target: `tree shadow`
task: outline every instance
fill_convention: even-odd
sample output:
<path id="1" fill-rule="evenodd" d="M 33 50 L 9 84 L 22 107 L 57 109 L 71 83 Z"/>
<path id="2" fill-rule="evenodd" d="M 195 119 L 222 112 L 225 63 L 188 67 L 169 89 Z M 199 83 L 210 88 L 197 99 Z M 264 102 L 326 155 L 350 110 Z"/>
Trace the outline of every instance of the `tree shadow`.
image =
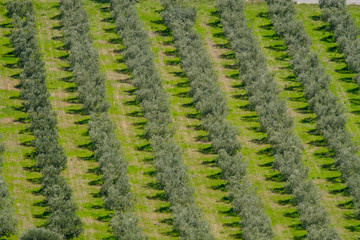
<path id="1" fill-rule="evenodd" d="M 139 118 L 142 117 L 140 118 L 144 117 L 143 111 L 137 110 L 134 111 L 126 114 L 126 116 L 127 116 Z"/>
<path id="2" fill-rule="evenodd" d="M 220 20 L 218 19 L 212 22 L 208 23 L 207 24 L 207 25 L 213 28 L 220 28 L 222 25 Z"/>
<path id="3" fill-rule="evenodd" d="M 152 148 L 150 144 L 151 143 L 147 143 L 141 146 L 136 147 L 136 150 L 139 151 L 148 152 L 152 152 Z"/>
<path id="4" fill-rule="evenodd" d="M 207 176 L 207 178 L 212 179 L 222 179 L 222 173 L 220 172 L 213 174 Z"/>
<path id="5" fill-rule="evenodd" d="M 343 203 L 337 205 L 337 207 L 341 208 L 342 209 L 353 209 L 354 207 L 354 205 L 353 200 L 348 200 L 350 201 L 347 201 Z"/>
<path id="6" fill-rule="evenodd" d="M 155 190 L 163 190 L 163 189 L 160 183 L 156 181 L 153 181 L 148 183 L 144 186 L 147 188 Z M 156 175 L 156 172 L 155 173 Z"/>
<path id="7" fill-rule="evenodd" d="M 323 25 L 313 29 L 316 31 L 323 32 L 324 32 L 328 30 L 328 25 L 326 24 Z"/>
<path id="8" fill-rule="evenodd" d="M 294 206 L 294 203 L 293 198 L 288 198 L 290 199 L 279 200 L 277 201 L 279 205 L 285 206 L 286 205 L 290 205 Z"/>
<path id="9" fill-rule="evenodd" d="M 226 188 L 227 184 L 223 184 L 225 183 L 222 184 L 214 185 L 210 187 L 212 190 L 217 190 L 225 192 L 228 190 Z"/>
<path id="10" fill-rule="evenodd" d="M 345 63 L 345 59 L 342 55 L 341 57 L 332 57 L 331 56 L 330 61 L 338 63 Z"/>
<path id="11" fill-rule="evenodd" d="M 329 191 L 330 194 L 339 194 L 345 196 L 349 196 L 349 189 L 347 187 L 343 187 L 341 188 L 340 188 Z"/>
<path id="12" fill-rule="evenodd" d="M 206 155 L 215 154 L 215 153 L 211 146 L 208 147 L 203 148 L 199 148 L 198 151 L 199 152 Z"/>
<path id="13" fill-rule="evenodd" d="M 37 177 L 33 178 L 27 178 L 26 180 L 31 183 L 34 184 L 41 184 L 42 180 L 42 177 Z"/>
<path id="14" fill-rule="evenodd" d="M 166 213 L 171 213 L 170 206 L 166 206 L 164 207 L 160 207 L 156 209 L 155 208 L 155 212 Z"/>
<path id="15" fill-rule="evenodd" d="M 266 19 L 270 19 L 269 13 L 267 12 L 262 11 L 256 15 L 258 16 L 256 17 Z"/>
<path id="16" fill-rule="evenodd" d="M 272 157 L 274 152 L 274 149 L 272 147 L 269 147 L 262 149 L 256 152 L 258 155 L 264 155 L 270 157 Z"/>
<path id="17" fill-rule="evenodd" d="M 287 48 L 285 45 L 281 44 L 273 44 L 275 45 L 266 46 L 265 48 L 278 52 L 284 52 L 288 49 Z"/>
<path id="18" fill-rule="evenodd" d="M 347 67 L 349 66 L 346 66 L 340 69 L 335 69 L 335 72 L 342 74 L 352 74 L 353 72 Z"/>
<path id="19" fill-rule="evenodd" d="M 334 36 L 333 35 L 329 35 L 327 36 L 326 36 L 320 39 L 320 41 L 328 43 L 334 43 L 335 41 Z"/>
<path id="20" fill-rule="evenodd" d="M 277 188 L 273 188 L 270 190 L 274 193 L 281 194 L 287 194 L 287 193 L 284 187 L 275 187 Z"/>
<path id="21" fill-rule="evenodd" d="M 90 0 L 96 3 L 104 4 L 109 3 L 110 3 L 110 0 Z"/>
<path id="22" fill-rule="evenodd" d="M 328 145 L 328 143 L 324 138 L 322 139 L 310 141 L 307 143 L 309 144 L 316 147 L 327 147 Z"/>
<path id="23" fill-rule="evenodd" d="M 145 197 L 150 200 L 155 200 L 166 201 L 168 200 L 164 192 L 160 192 L 162 193 L 156 193 L 155 195 L 151 196 L 150 196 Z"/>
<path id="24" fill-rule="evenodd" d="M 228 41 L 227 43 L 223 43 L 215 44 L 215 47 L 222 49 L 230 49 L 230 44 Z"/>
<path id="25" fill-rule="evenodd" d="M 42 213 L 40 214 L 35 214 L 31 215 L 35 218 L 42 219 L 47 219 L 51 214 L 51 212 L 46 210 Z"/>
<path id="26" fill-rule="evenodd" d="M 122 42 L 120 38 L 116 37 L 117 38 L 112 38 L 108 39 L 108 43 L 113 44 L 121 44 Z"/>
<path id="27" fill-rule="evenodd" d="M 326 51 L 332 53 L 334 53 L 338 51 L 338 47 L 336 46 L 332 46 L 334 47 L 328 47 Z"/>
<path id="28" fill-rule="evenodd" d="M 91 118 L 86 117 L 88 118 L 85 118 L 85 119 L 74 122 L 75 124 L 80 125 L 84 125 L 89 123 L 90 119 Z"/>
<path id="29" fill-rule="evenodd" d="M 230 209 L 226 210 L 219 211 L 220 213 L 228 216 L 237 217 L 237 214 L 232 207 Z"/>
<path id="30" fill-rule="evenodd" d="M 108 213 L 108 214 L 97 217 L 97 220 L 101 222 L 108 222 L 112 219 L 113 213 Z"/>
<path id="31" fill-rule="evenodd" d="M 181 59 L 177 58 L 172 58 L 174 59 L 167 59 L 164 61 L 166 65 L 173 66 L 177 66 L 181 63 Z"/>
<path id="32" fill-rule="evenodd" d="M 285 182 L 285 180 L 281 174 L 279 173 L 275 173 L 277 174 L 269 175 L 265 176 L 266 181 L 281 182 Z"/>
<path id="33" fill-rule="evenodd" d="M 88 182 L 88 185 L 91 186 L 102 186 L 103 182 L 101 178 L 94 180 Z"/>

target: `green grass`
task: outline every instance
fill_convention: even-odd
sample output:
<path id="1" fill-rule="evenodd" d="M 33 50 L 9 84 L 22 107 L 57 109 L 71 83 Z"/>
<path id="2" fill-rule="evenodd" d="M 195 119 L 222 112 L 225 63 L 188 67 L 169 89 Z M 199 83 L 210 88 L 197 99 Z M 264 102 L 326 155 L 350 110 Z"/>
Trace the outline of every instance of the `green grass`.
<path id="1" fill-rule="evenodd" d="M 107 98 L 111 106 L 109 113 L 116 126 L 116 134 L 121 141 L 124 154 L 129 162 L 129 172 L 132 188 L 137 198 L 136 209 L 144 233 L 152 239 L 173 239 L 178 237 L 172 232 L 171 215 L 168 209 L 169 204 L 160 198 L 162 192 L 155 187 L 156 179 L 151 160 L 151 150 L 143 136 L 144 119 L 139 106 L 135 101 L 134 90 L 121 57 L 121 42 L 115 32 L 107 1 L 95 0 L 84 0 L 84 8 L 89 14 L 94 45 L 99 51 L 102 71 L 106 74 Z M 217 239 L 237 239 L 240 235 L 239 218 L 230 212 L 231 206 L 226 199 L 227 193 L 223 189 L 224 181 L 215 177 L 220 170 L 214 164 L 215 155 L 208 151 L 210 146 L 205 132 L 198 128 L 200 123 L 188 93 L 190 89 L 181 69 L 169 35 L 163 31 L 166 27 L 162 24 L 159 12 L 161 8 L 159 0 L 145 0 L 137 4 L 138 13 L 149 35 L 157 66 L 169 98 L 174 125 L 177 130 L 175 137 L 184 152 L 184 162 L 188 169 L 195 192 L 196 204 L 203 209 L 204 217 L 210 224 L 213 233 Z M 51 102 L 58 115 L 60 143 L 64 148 L 68 157 L 68 167 L 63 173 L 74 192 L 74 197 L 79 207 L 78 213 L 84 223 L 85 233 L 78 239 L 100 239 L 112 236 L 107 227 L 110 212 L 103 209 L 103 202 L 97 195 L 100 187 L 97 182 L 100 177 L 93 173 L 98 164 L 89 157 L 92 153 L 86 147 L 90 140 L 86 133 L 88 116 L 80 115 L 81 105 L 77 103 L 71 73 L 67 71 L 66 51 L 62 47 L 58 16 L 57 0 L 44 1 L 38 0 L 35 5 L 39 40 L 47 70 L 47 83 L 51 96 Z M 229 119 L 240 132 L 239 137 L 242 144 L 242 154 L 249 164 L 248 174 L 264 203 L 265 209 L 271 218 L 277 239 L 293 239 L 304 235 L 305 231 L 301 228 L 296 209 L 290 202 L 291 196 L 283 193 L 284 184 L 277 179 L 278 172 L 271 168 L 272 157 L 269 152 L 270 146 L 263 141 L 265 134 L 260 132 L 256 114 L 246 109 L 248 103 L 229 50 L 225 46 L 226 41 L 221 34 L 221 28 L 213 22 L 218 20 L 212 0 L 200 0 L 195 2 L 189 1 L 198 9 L 198 17 L 195 27 L 200 34 L 219 78 L 219 82 L 229 105 Z M 338 180 L 339 173 L 332 165 L 332 161 L 321 136 L 314 135 L 315 115 L 304 110 L 307 105 L 302 88 L 293 77 L 282 41 L 275 37 L 269 19 L 262 17 L 267 7 L 262 3 L 250 3 L 245 6 L 249 23 L 257 37 L 268 61 L 269 68 L 281 89 L 281 96 L 286 102 L 290 113 L 294 118 L 294 130 L 304 145 L 304 164 L 309 167 L 310 176 L 319 188 L 323 198 L 322 202 L 329 212 L 333 223 L 344 239 L 360 238 L 360 222 L 354 219 L 349 196 L 343 190 L 345 186 Z M 20 121 L 25 115 L 20 108 L 19 89 L 15 88 L 18 81 L 15 75 L 20 71 L 14 64 L 17 60 L 10 54 L 12 50 L 8 37 L 10 30 L 9 20 L 5 14 L 6 10 L 1 6 L 0 11 L 0 110 L 0 129 L 7 151 L 4 157 L 4 174 L 14 201 L 14 206 L 19 223 L 19 232 L 34 226 L 39 226 L 45 221 L 41 216 L 45 209 L 39 204 L 43 198 L 35 193 L 41 186 L 35 181 L 41 174 L 27 170 L 34 161 L 26 156 L 33 148 L 25 146 L 32 137 L 24 131 L 26 125 Z M 347 107 L 349 121 L 347 127 L 358 143 L 360 139 L 358 114 L 359 110 L 359 92 L 353 90 L 358 86 L 349 79 L 353 74 L 344 70 L 345 65 L 339 53 L 330 50 L 336 45 L 325 30 L 315 30 L 325 24 L 315 18 L 321 13 L 316 5 L 297 5 L 298 16 L 304 23 L 306 30 L 313 40 L 313 50 L 317 52 L 327 71 L 332 76 L 331 89 Z M 348 10 L 355 16 L 360 16 L 360 7 L 352 6 Z M 355 21 L 360 24 L 359 17 Z M 9 239 L 19 239 L 15 236 Z"/>

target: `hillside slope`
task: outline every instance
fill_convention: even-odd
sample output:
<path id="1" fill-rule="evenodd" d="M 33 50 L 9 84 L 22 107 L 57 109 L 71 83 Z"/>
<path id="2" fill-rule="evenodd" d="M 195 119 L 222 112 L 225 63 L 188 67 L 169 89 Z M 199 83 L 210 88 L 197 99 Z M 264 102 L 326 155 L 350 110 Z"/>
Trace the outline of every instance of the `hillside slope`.
<path id="1" fill-rule="evenodd" d="M 106 76 L 107 98 L 110 105 L 110 116 L 116 127 L 116 135 L 122 143 L 122 149 L 129 162 L 129 176 L 136 199 L 136 209 L 144 233 L 151 239 L 175 239 L 179 236 L 172 228 L 172 221 L 168 202 L 163 200 L 164 191 L 158 189 L 148 141 L 143 137 L 145 120 L 134 94 L 134 88 L 131 84 L 131 75 L 123 61 L 121 41 L 115 32 L 107 0 L 84 0 L 84 8 L 89 14 L 94 45 L 99 51 L 101 67 Z M 241 239 L 240 219 L 231 210 L 223 180 L 219 178 L 219 168 L 215 166 L 215 156 L 205 132 L 199 128 L 200 121 L 189 94 L 189 83 L 181 69 L 180 63 L 173 46 L 171 32 L 167 31 L 160 17 L 161 6 L 159 0 L 142 0 L 137 3 L 138 14 L 149 36 L 157 67 L 170 102 L 173 125 L 176 129 L 175 140 L 183 149 L 184 163 L 187 167 L 191 185 L 195 190 L 195 204 L 201 208 L 216 239 Z M 47 83 L 51 96 L 51 103 L 58 116 L 60 143 L 64 148 L 68 159 L 68 167 L 63 174 L 72 188 L 75 201 L 79 207 L 78 213 L 84 224 L 85 232 L 79 239 L 111 239 L 108 224 L 110 211 L 105 210 L 99 192 L 101 181 L 96 172 L 98 165 L 91 157 L 87 132 L 88 117 L 81 114 L 67 60 L 67 51 L 63 48 L 58 16 L 58 0 L 36 0 L 34 5 L 36 15 L 39 42 L 47 70 Z M 264 204 L 266 213 L 270 216 L 277 239 L 303 239 L 305 232 L 300 223 L 291 195 L 286 194 L 278 172 L 271 167 L 273 160 L 270 147 L 266 141 L 266 134 L 260 131 L 256 114 L 247 108 L 248 100 L 233 58 L 233 54 L 227 47 L 213 0 L 201 0 L 190 3 L 198 10 L 195 28 L 200 34 L 216 71 L 229 108 L 228 120 L 237 128 L 244 158 L 248 161 L 248 174 Z M 360 239 L 360 221 L 355 219 L 351 199 L 339 177 L 340 173 L 333 167 L 333 160 L 321 136 L 314 134 L 316 115 L 308 111 L 302 88 L 294 79 L 283 42 L 276 35 L 266 15 L 267 9 L 264 3 L 252 2 L 246 4 L 246 15 L 266 57 L 269 68 L 273 74 L 295 123 L 295 133 L 299 136 L 304 147 L 304 163 L 309 169 L 310 177 L 320 189 L 323 204 L 330 214 L 331 221 L 343 239 Z M 43 199 L 38 193 L 40 173 L 32 171 L 31 148 L 28 143 L 33 137 L 26 132 L 25 114 L 22 109 L 17 86 L 19 70 L 8 39 L 11 28 L 10 20 L 6 15 L 5 0 L 0 0 L 0 131 L 6 148 L 3 173 L 12 196 L 20 233 L 29 228 L 43 224 L 46 206 L 41 204 Z M 317 5 L 297 5 L 297 15 L 304 25 L 313 42 L 312 50 L 316 51 L 326 71 L 332 78 L 331 89 L 346 107 L 348 119 L 347 129 L 353 134 L 353 139 L 360 145 L 360 128 L 359 124 L 360 98 L 356 84 L 351 81 L 352 73 L 345 68 L 343 56 L 336 51 L 336 44 L 319 19 L 320 11 Z M 349 10 L 356 18 L 356 22 L 360 25 L 360 6 L 349 6 Z M 4 239 L 18 239 L 17 235 Z"/>

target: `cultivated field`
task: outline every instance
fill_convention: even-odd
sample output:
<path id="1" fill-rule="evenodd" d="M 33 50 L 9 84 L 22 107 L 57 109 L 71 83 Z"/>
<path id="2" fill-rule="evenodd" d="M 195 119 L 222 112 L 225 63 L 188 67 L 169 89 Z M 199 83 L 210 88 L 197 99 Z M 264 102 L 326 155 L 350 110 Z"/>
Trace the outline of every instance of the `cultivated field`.
<path id="1" fill-rule="evenodd" d="M 172 122 L 164 127 L 176 130 L 160 137 L 173 139 L 173 143 L 181 148 L 182 156 L 179 161 L 168 166 L 181 169 L 168 177 L 179 174 L 180 183 L 185 189 L 194 189 L 193 198 L 178 200 L 176 193 L 171 192 L 172 184 L 159 181 L 160 173 L 168 174 L 157 159 L 163 149 L 157 145 L 168 144 L 172 139 L 159 144 L 156 137 L 160 136 L 146 129 L 147 123 L 153 121 L 146 113 L 138 89 L 142 88 L 141 83 L 134 84 L 133 80 L 136 71 L 145 71 L 135 64 L 131 65 L 131 55 L 127 52 L 128 44 L 134 44 L 122 37 L 116 27 L 122 19 L 114 20 L 117 17 L 110 13 L 115 7 L 108 0 L 82 0 L 83 8 L 88 15 L 92 45 L 98 52 L 100 71 L 104 74 L 107 101 L 110 109 L 100 112 L 90 108 L 88 112 L 83 110 L 87 100 L 79 100 L 79 85 L 74 79 L 74 62 L 71 62 L 72 45 L 64 47 L 64 26 L 58 0 L 33 0 L 34 15 L 36 20 L 36 36 L 46 69 L 46 84 L 53 111 L 56 113 L 59 144 L 63 148 L 67 158 L 67 167 L 58 174 L 64 177 L 72 191 L 72 200 L 77 205 L 76 215 L 80 217 L 84 231 L 73 239 L 123 239 L 109 228 L 109 222 L 117 214 L 121 215 L 124 211 L 138 216 L 138 227 L 150 239 L 195 239 L 193 235 L 187 233 L 188 226 L 180 221 L 198 221 L 200 230 L 202 223 L 209 226 L 199 236 L 213 236 L 215 239 L 248 239 L 243 229 L 252 225 L 243 221 L 247 209 L 236 210 L 236 196 L 229 199 L 229 193 L 238 193 L 232 187 L 231 177 L 224 176 L 225 168 L 216 160 L 222 148 L 219 151 L 214 146 L 216 138 L 212 134 L 211 127 L 204 127 L 204 122 L 210 121 L 195 99 L 196 79 L 191 79 L 191 72 L 185 63 L 186 45 L 176 38 L 176 20 L 164 21 L 164 0 L 140 0 L 135 5 L 141 25 L 149 39 L 155 65 L 163 89 L 168 97 L 168 108 Z M 286 188 L 290 182 L 273 162 L 278 146 L 269 140 L 269 130 L 258 122 L 261 111 L 251 107 L 249 87 L 241 76 L 246 76 L 238 70 L 241 63 L 223 28 L 222 16 L 214 0 L 185 1 L 187 7 L 194 7 L 197 13 L 193 28 L 198 35 L 216 76 L 215 88 L 226 101 L 228 113 L 222 116 L 238 132 L 237 139 L 232 139 L 241 143 L 241 148 L 237 148 L 243 157 L 227 152 L 228 157 L 247 163 L 246 174 L 240 176 L 244 188 L 245 178 L 252 184 L 248 189 L 252 195 L 256 192 L 264 207 L 259 211 L 271 220 L 272 236 L 269 239 L 305 239 L 310 230 L 304 225 L 303 217 L 306 213 L 299 214 L 299 200 L 294 200 L 295 192 Z M 267 4 L 261 1 L 251 1 L 244 4 L 247 23 L 258 42 L 260 49 L 263 52 L 270 73 L 279 91 L 278 97 L 284 101 L 288 115 L 293 119 L 292 135 L 298 138 L 303 148 L 301 162 L 308 169 L 308 177 L 321 197 L 316 204 L 323 206 L 331 221 L 325 226 L 336 231 L 340 239 L 360 239 L 360 220 L 357 217 L 356 194 L 349 188 L 347 180 L 341 179 L 340 167 L 335 165 L 337 150 L 330 146 L 331 138 L 319 130 L 317 114 L 309 105 L 303 86 L 294 73 L 293 55 L 289 54 L 288 42 L 275 32 L 275 23 L 268 12 Z M 44 170 L 34 167 L 37 158 L 33 141 L 34 133 L 28 128 L 33 120 L 29 119 L 29 110 L 23 107 L 24 98 L 20 96 L 21 65 L 10 41 L 11 33 L 15 29 L 6 7 L 6 0 L 0 0 L 0 133 L 4 148 L 2 174 L 7 184 L 17 221 L 16 232 L 0 239 L 18 239 L 24 231 L 35 227 L 47 227 L 47 220 L 52 213 L 49 202 L 42 190 Z M 329 90 L 343 108 L 347 119 L 345 127 L 354 146 L 360 147 L 360 88 L 353 78 L 358 72 L 349 69 L 327 22 L 320 17 L 322 11 L 317 4 L 299 4 L 295 6 L 297 19 L 303 24 L 306 33 L 312 39 L 311 51 L 317 54 L 321 64 L 330 77 Z M 102 189 L 107 169 L 100 166 L 95 137 L 88 132 L 90 122 L 95 122 L 95 115 L 106 113 L 114 124 L 113 131 L 120 142 L 125 162 L 128 162 L 128 178 L 135 198 L 128 201 L 131 208 L 107 207 L 103 204 L 111 194 Z M 360 27 L 360 6 L 350 5 L 347 8 L 358 27 Z M 202 216 L 185 215 L 174 207 L 193 207 L 202 211 Z M 180 174 L 184 168 L 188 179 Z"/>

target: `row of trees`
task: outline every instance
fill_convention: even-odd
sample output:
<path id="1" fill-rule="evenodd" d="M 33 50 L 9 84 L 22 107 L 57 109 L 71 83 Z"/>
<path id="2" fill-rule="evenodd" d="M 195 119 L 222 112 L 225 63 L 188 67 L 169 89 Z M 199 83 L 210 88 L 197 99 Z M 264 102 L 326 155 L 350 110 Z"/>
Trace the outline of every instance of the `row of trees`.
<path id="1" fill-rule="evenodd" d="M 286 103 L 278 96 L 279 91 L 273 77 L 269 72 L 266 63 L 266 59 L 261 50 L 256 38 L 247 26 L 244 10 L 244 4 L 243 0 L 218 0 L 218 7 L 225 36 L 229 41 L 231 49 L 234 51 L 236 60 L 239 66 L 240 77 L 246 88 L 250 104 L 257 113 L 259 117 L 260 126 L 267 134 L 267 139 L 274 149 L 274 165 L 280 172 L 283 178 L 286 182 L 286 188 L 288 192 L 294 196 L 294 202 L 299 213 L 300 220 L 307 231 L 307 235 L 308 239 L 338 239 L 338 236 L 334 228 L 330 227 L 330 220 L 325 208 L 320 203 L 320 197 L 317 189 L 308 178 L 308 171 L 301 161 L 303 148 L 298 138 L 293 131 L 293 120 L 287 111 Z"/>
<path id="2" fill-rule="evenodd" d="M 334 160 L 336 166 L 342 174 L 342 178 L 349 188 L 349 192 L 353 199 L 355 207 L 358 217 L 360 217 L 360 160 L 357 154 L 358 149 L 352 141 L 352 137 L 346 128 L 346 118 L 343 107 L 338 101 L 335 95 L 329 89 L 330 78 L 326 73 L 320 62 L 318 56 L 310 51 L 311 41 L 307 35 L 301 22 L 296 19 L 295 7 L 293 2 L 285 0 L 267 0 L 268 10 L 271 16 L 271 19 L 277 34 L 284 38 L 284 41 L 288 48 L 288 54 L 291 58 L 291 64 L 293 68 L 293 72 L 298 81 L 304 86 L 305 95 L 308 101 L 310 110 L 316 113 L 317 117 L 316 121 L 318 130 L 322 133 L 328 144 L 328 148 L 334 153 Z"/>
<path id="3" fill-rule="evenodd" d="M 49 98 L 49 93 L 46 86 L 46 75 L 44 63 L 41 58 L 40 50 L 36 37 L 36 25 L 32 3 L 30 0 L 19 0 L 8 2 L 7 8 L 12 19 L 14 29 L 11 34 L 10 40 L 14 48 L 15 55 L 19 58 L 18 64 L 22 69 L 20 76 L 21 97 L 24 101 L 24 106 L 30 125 L 29 129 L 35 137 L 32 143 L 36 162 L 34 167 L 40 171 L 42 175 L 42 187 L 41 192 L 45 197 L 45 202 L 51 214 L 46 218 L 45 226 L 52 231 L 57 233 L 66 239 L 70 239 L 80 235 L 83 230 L 81 220 L 76 214 L 77 207 L 73 200 L 72 192 L 64 177 L 60 175 L 61 171 L 65 169 L 67 160 L 63 148 L 58 144 L 57 122 L 56 115 L 52 110 Z"/>
<path id="4" fill-rule="evenodd" d="M 100 68 L 99 57 L 97 51 L 92 45 L 92 39 L 89 31 L 90 29 L 87 14 L 83 8 L 81 0 L 60 0 L 61 21 L 64 46 L 70 50 L 69 59 L 74 80 L 77 87 L 78 99 L 83 105 L 84 112 L 91 115 L 88 127 L 88 131 L 92 144 L 95 159 L 99 162 L 99 167 L 102 178 L 101 194 L 104 201 L 105 208 L 115 211 L 115 214 L 111 217 L 110 226 L 114 235 L 118 239 L 137 240 L 146 239 L 138 225 L 138 217 L 134 210 L 135 206 L 135 198 L 131 190 L 128 174 L 128 165 L 122 154 L 120 147 L 120 143 L 115 134 L 115 127 L 110 119 L 108 112 L 109 105 L 106 100 L 105 76 L 101 73 Z"/>
<path id="5" fill-rule="evenodd" d="M 124 57 L 125 63 L 132 73 L 132 83 L 136 89 L 136 98 L 143 110 L 144 115 L 147 121 L 145 128 L 145 136 L 150 142 L 153 152 L 153 161 L 156 171 L 157 179 L 165 193 L 166 197 L 169 201 L 174 220 L 174 230 L 180 233 L 180 238 L 189 240 L 196 239 L 214 239 L 210 232 L 209 226 L 202 218 L 201 210 L 194 204 L 193 189 L 190 185 L 187 170 L 182 161 L 182 149 L 173 141 L 174 131 L 171 125 L 170 107 L 168 102 L 168 98 L 162 86 L 160 77 L 155 67 L 150 45 L 148 37 L 140 22 L 134 5 L 137 1 L 129 0 L 111 0 L 111 7 L 112 14 L 115 21 L 115 28 L 121 39 L 125 49 L 122 53 Z"/>
<path id="6" fill-rule="evenodd" d="M 12 207 L 12 200 L 9 193 L 6 182 L 5 181 L 2 175 L 3 154 L 5 149 L 3 145 L 0 141 L 0 237 L 8 237 L 12 234 L 16 234 L 16 225 L 17 223 L 14 215 L 14 211 Z M 1 137 L 0 135 L 0 139 L 1 141 Z"/>
<path id="7" fill-rule="evenodd" d="M 333 33 L 338 46 L 340 52 L 344 53 L 345 57 L 345 61 L 349 68 L 356 73 L 357 73 L 354 77 L 354 79 L 360 87 L 360 42 L 358 38 L 359 30 L 354 21 L 354 20 L 348 12 L 346 6 L 346 0 L 320 0 L 319 5 L 322 10 L 322 16 L 323 20 L 330 23 L 330 29 Z"/>
<path id="8" fill-rule="evenodd" d="M 213 149 L 218 155 L 216 161 L 221 170 L 222 176 L 227 182 L 227 186 L 234 211 L 241 217 L 242 237 L 245 239 L 273 239 L 273 234 L 270 218 L 266 215 L 261 201 L 256 194 L 256 191 L 246 176 L 246 164 L 239 152 L 241 146 L 237 138 L 237 132 L 232 124 L 226 120 L 227 112 L 227 105 L 224 97 L 217 82 L 217 76 L 213 68 L 200 37 L 193 28 L 196 17 L 196 13 L 195 9 L 185 7 L 183 1 L 162 0 L 165 9 L 162 14 L 165 24 L 171 29 L 174 43 L 181 61 L 181 66 L 190 82 L 191 89 L 191 93 L 196 109 L 200 114 L 202 126 L 207 132 Z"/>

